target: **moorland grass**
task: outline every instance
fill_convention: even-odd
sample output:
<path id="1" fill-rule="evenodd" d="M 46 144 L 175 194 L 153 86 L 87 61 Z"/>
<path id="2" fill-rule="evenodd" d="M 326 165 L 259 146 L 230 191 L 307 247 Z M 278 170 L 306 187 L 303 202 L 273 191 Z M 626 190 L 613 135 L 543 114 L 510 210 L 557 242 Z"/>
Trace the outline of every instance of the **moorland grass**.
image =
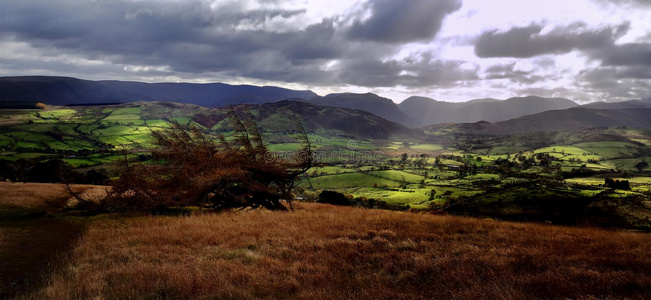
<path id="1" fill-rule="evenodd" d="M 651 238 L 648 234 L 514 223 L 446 216 L 437 216 L 314 204 L 300 204 L 295 212 L 283 213 L 251 211 L 178 217 L 99 218 L 92 222 L 69 258 L 69 262 L 51 277 L 47 286 L 28 296 L 29 299 L 370 299 L 620 299 L 648 299 L 651 295 L 651 261 L 647 255 L 651 250 Z"/>

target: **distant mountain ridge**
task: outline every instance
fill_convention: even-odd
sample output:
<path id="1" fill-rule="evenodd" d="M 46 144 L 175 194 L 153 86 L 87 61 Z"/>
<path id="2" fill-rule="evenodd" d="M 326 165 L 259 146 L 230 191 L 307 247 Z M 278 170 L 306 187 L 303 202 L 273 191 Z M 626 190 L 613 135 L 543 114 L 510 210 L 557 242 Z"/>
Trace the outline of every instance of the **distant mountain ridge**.
<path id="1" fill-rule="evenodd" d="M 459 130 L 467 133 L 482 134 L 510 134 L 543 131 L 549 132 L 558 131 L 573 131 L 604 127 L 626 127 L 647 129 L 651 129 L 651 106 L 643 108 L 625 108 L 599 109 L 584 107 L 578 107 L 562 110 L 553 110 L 493 123 L 485 121 L 470 123 L 458 123 L 438 124 L 425 127 L 425 130 L 434 131 L 446 129 L 449 130 Z"/>
<path id="2" fill-rule="evenodd" d="M 257 104 L 272 103 L 289 99 L 307 102 L 320 106 L 327 106 L 362 110 L 399 124 L 414 128 L 418 128 L 436 124 L 459 123 L 471 123 L 481 121 L 496 123 L 549 111 L 565 110 L 579 107 L 578 103 L 562 98 L 546 98 L 534 96 L 518 97 L 501 100 L 491 98 L 477 99 L 464 102 L 444 102 L 425 97 L 412 96 L 398 104 L 389 99 L 370 93 L 340 93 L 330 94 L 322 97 L 309 90 L 300 91 L 270 86 L 232 85 L 221 83 L 196 84 L 192 83 L 151 83 L 107 80 L 95 81 L 66 77 L 36 76 L 24 76 L 22 77 L 0 77 L 0 104 L 5 104 L 7 108 L 26 103 L 44 102 L 55 105 L 84 105 L 118 103 L 128 103 L 140 101 L 166 101 L 192 104 L 208 107 L 219 107 L 241 104 Z M 588 104 L 581 107 L 588 109 L 640 109 L 651 108 L 651 99 L 644 99 L 616 103 L 602 102 Z M 551 113 L 546 116 L 557 117 L 561 115 Z M 555 122 L 553 118 L 547 122 Z"/>
<path id="3" fill-rule="evenodd" d="M 0 102 L 33 102 L 37 101 L 55 105 L 64 105 L 106 103 L 126 103 L 140 101 L 167 101 L 187 103 L 210 107 L 219 107 L 228 105 L 245 103 L 258 104 L 283 100 L 290 98 L 314 99 L 319 96 L 311 91 L 300 91 L 268 86 L 261 87 L 248 85 L 231 85 L 220 83 L 197 84 L 193 83 L 151 83 L 124 81 L 93 81 L 67 77 L 31 76 L 23 77 L 0 77 Z"/>
<path id="4" fill-rule="evenodd" d="M 397 105 L 404 113 L 418 122 L 418 126 L 426 126 L 434 124 L 447 123 L 466 123 L 482 121 L 497 122 L 550 110 L 560 110 L 579 106 L 575 102 L 562 98 L 546 98 L 534 96 L 529 96 L 525 97 L 516 97 L 503 100 L 499 100 L 490 98 L 473 100 L 466 102 L 455 103 L 439 101 L 425 97 L 410 97 Z"/>

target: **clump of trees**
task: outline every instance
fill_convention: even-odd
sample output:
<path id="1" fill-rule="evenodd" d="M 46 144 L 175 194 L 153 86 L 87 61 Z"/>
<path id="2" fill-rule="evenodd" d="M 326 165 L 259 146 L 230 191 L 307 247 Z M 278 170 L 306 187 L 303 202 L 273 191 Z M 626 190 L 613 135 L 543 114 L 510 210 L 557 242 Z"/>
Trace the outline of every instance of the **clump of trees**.
<path id="1" fill-rule="evenodd" d="M 626 190 L 630 190 L 631 189 L 629 180 L 614 180 L 611 178 L 605 178 L 605 181 L 604 186 L 607 187 L 614 189 Z"/>
<path id="2" fill-rule="evenodd" d="M 249 112 L 244 112 L 242 118 L 231 109 L 230 120 L 234 130 L 233 136 L 228 138 L 222 135 L 216 140 L 212 139 L 196 127 L 181 125 L 175 121 L 169 129 L 153 132 L 156 147 L 152 153 L 154 163 L 144 164 L 132 164 L 126 161 L 119 178 L 111 183 L 112 189 L 107 198 L 100 204 L 103 208 L 111 210 L 139 210 L 156 212 L 171 207 L 196 206 L 218 210 L 242 208 L 265 208 L 271 210 L 289 210 L 281 201 L 285 200 L 291 209 L 292 192 L 299 176 L 314 165 L 311 144 L 303 127 L 299 124 L 300 139 L 304 146 L 300 152 L 291 159 L 275 157 L 268 149 L 258 128 L 253 115 Z"/>

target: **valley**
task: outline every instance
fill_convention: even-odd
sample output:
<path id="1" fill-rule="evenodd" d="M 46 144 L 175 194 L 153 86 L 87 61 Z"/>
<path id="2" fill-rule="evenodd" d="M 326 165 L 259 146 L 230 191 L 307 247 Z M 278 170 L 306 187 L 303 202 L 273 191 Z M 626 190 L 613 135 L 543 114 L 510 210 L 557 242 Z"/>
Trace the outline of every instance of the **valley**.
<path id="1" fill-rule="evenodd" d="M 553 127 L 537 126 L 538 120 L 551 113 L 564 114 L 564 110 L 542 113 L 502 122 L 455 123 L 429 126 L 422 129 L 413 129 L 378 117 L 362 110 L 316 105 L 302 101 L 282 101 L 258 105 L 240 105 L 233 107 L 236 112 L 247 111 L 254 115 L 273 157 L 291 157 L 302 147 L 297 138 L 297 120 L 305 127 L 319 165 L 305 172 L 294 194 L 301 201 L 318 201 L 320 192 L 327 190 L 344 194 L 352 205 L 397 210 L 437 211 L 511 220 L 546 221 L 556 224 L 610 226 L 643 230 L 651 229 L 649 196 L 651 192 L 651 170 L 644 163 L 650 160 L 651 133 L 648 129 L 623 126 L 611 127 L 586 127 L 603 121 L 591 115 L 590 122 L 577 118 L 571 124 L 550 122 Z M 60 182 L 55 168 L 70 168 L 80 174 L 79 183 L 103 184 L 104 180 L 116 176 L 115 169 L 126 159 L 146 164 L 151 163 L 152 131 L 166 130 L 174 122 L 195 127 L 216 139 L 233 131 L 228 119 L 229 108 L 209 108 L 188 104 L 168 102 L 137 102 L 117 105 L 83 106 L 48 106 L 44 109 L 26 109 L 4 110 L 0 116 L 0 141 L 3 179 L 18 181 Z M 627 182 L 628 186 L 622 189 L 606 185 L 606 178 Z M 28 171 L 46 169 L 37 176 Z M 533 131 L 523 124 L 528 124 L 543 131 Z M 583 109 L 599 114 L 605 110 Z M 621 114 L 620 120 L 632 120 Z M 53 161 L 62 162 L 55 167 Z"/>

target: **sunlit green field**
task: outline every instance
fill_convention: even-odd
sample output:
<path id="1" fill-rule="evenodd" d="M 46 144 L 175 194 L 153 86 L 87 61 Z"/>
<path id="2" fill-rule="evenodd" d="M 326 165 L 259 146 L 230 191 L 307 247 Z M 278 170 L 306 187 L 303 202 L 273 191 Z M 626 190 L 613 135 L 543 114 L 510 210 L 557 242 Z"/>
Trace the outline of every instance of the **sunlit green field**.
<path id="1" fill-rule="evenodd" d="M 442 145 L 432 144 L 420 144 L 416 145 L 410 146 L 411 149 L 418 150 L 428 150 L 433 151 L 442 150 L 443 148 L 443 146 Z"/>

